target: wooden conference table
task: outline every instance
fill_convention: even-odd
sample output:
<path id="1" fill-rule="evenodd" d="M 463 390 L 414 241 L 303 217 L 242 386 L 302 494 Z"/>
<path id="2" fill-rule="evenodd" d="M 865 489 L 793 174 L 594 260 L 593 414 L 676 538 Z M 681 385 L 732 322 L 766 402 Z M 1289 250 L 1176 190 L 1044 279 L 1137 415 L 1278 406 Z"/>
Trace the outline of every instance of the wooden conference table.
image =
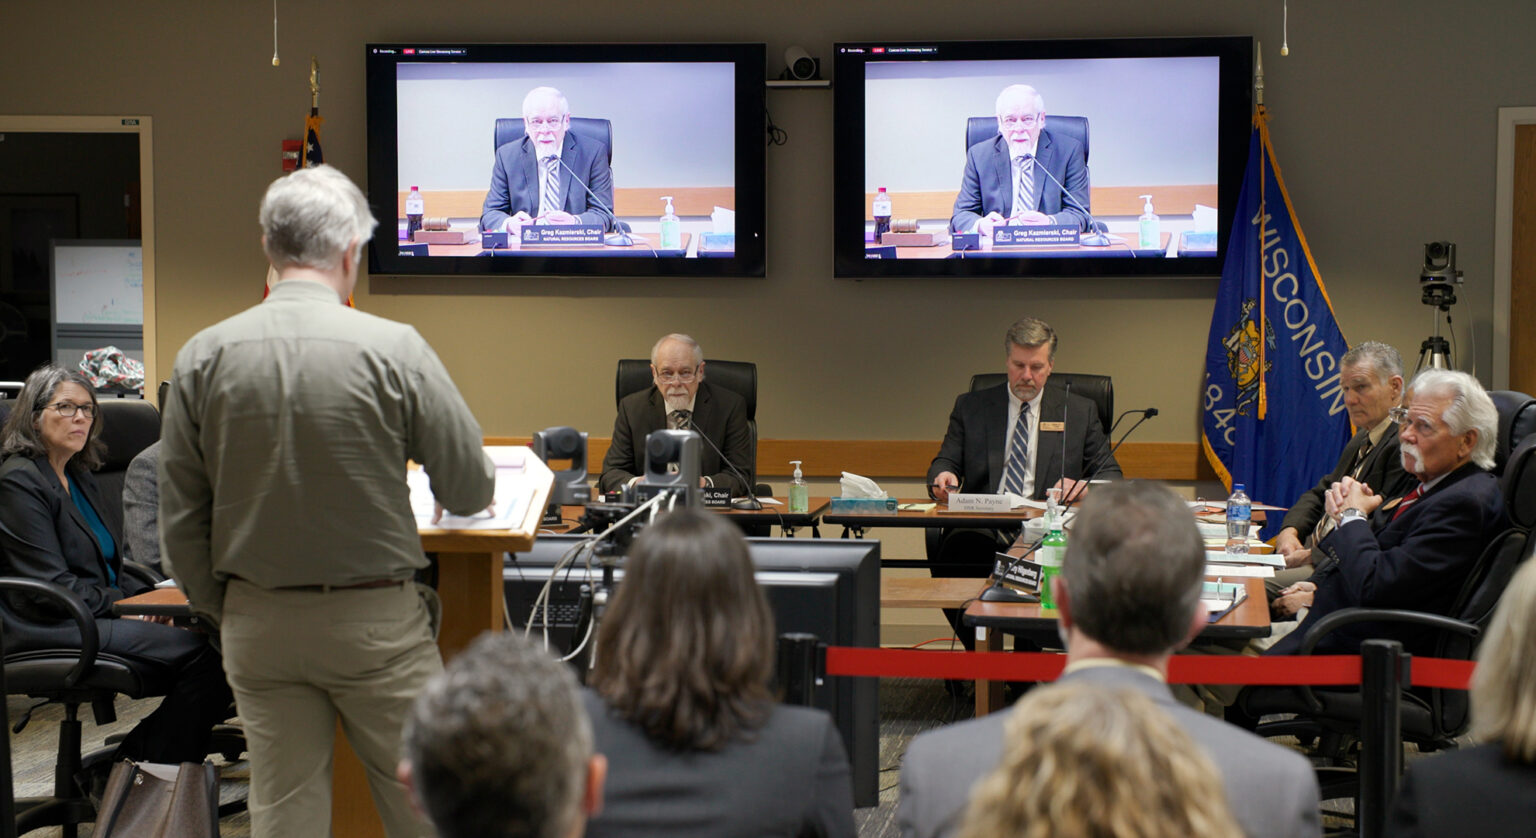
<path id="1" fill-rule="evenodd" d="M 775 497 L 781 505 L 763 504 L 762 510 L 743 510 L 725 507 L 706 507 L 706 511 L 721 515 L 739 524 L 781 526 L 784 537 L 791 537 L 797 528 L 810 527 L 814 537 L 820 537 L 819 528 L 831 499 L 826 497 L 809 497 L 807 511 L 803 513 L 792 513 L 788 511 L 787 498 Z M 566 505 L 561 507 L 562 524 L 542 527 L 541 532 L 560 534 L 568 532 L 576 527 L 585 510 L 583 506 Z"/>

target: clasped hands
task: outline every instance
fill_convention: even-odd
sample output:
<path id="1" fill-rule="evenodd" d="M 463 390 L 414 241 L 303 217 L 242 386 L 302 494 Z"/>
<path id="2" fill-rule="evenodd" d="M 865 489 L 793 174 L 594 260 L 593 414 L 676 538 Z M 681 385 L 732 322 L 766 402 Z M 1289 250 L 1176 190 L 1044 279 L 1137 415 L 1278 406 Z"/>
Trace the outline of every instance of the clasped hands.
<path id="1" fill-rule="evenodd" d="M 1383 499 L 1374 493 L 1370 486 L 1351 477 L 1346 476 L 1340 481 L 1333 484 L 1325 494 L 1325 512 L 1333 519 L 1335 526 L 1339 525 L 1342 512 L 1346 509 L 1355 508 L 1368 515 L 1381 505 Z"/>
<path id="2" fill-rule="evenodd" d="M 515 234 L 520 232 L 521 227 L 531 224 L 542 225 L 562 225 L 575 224 L 580 221 L 575 215 L 562 211 L 553 211 L 541 216 L 531 216 L 528 212 L 520 210 L 508 218 L 506 222 L 506 230 Z"/>
<path id="3" fill-rule="evenodd" d="M 1027 211 L 1005 218 L 1000 213 L 993 211 L 980 218 L 977 225 L 978 232 L 985 236 L 991 236 L 994 226 L 1042 225 L 1051 223 L 1051 216 L 1037 211 Z"/>

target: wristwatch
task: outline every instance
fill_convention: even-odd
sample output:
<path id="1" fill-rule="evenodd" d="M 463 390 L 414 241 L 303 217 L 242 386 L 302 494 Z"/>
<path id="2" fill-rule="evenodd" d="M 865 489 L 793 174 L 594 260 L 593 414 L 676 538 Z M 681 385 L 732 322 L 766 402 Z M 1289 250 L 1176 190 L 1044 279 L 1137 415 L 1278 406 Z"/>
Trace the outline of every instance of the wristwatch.
<path id="1" fill-rule="evenodd" d="M 1368 517 L 1359 508 L 1351 507 L 1343 510 L 1340 517 L 1339 522 L 1339 527 L 1353 520 L 1364 520 Z"/>

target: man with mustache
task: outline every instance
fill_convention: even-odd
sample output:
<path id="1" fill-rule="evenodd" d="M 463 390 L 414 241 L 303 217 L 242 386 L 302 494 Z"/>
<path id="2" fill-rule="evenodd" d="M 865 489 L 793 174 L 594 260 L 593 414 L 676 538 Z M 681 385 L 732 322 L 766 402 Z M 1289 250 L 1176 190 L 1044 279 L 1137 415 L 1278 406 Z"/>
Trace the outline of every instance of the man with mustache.
<path id="1" fill-rule="evenodd" d="M 552 87 L 538 87 L 528 93 L 522 107 L 525 135 L 496 149 L 491 182 L 482 210 L 481 229 L 516 233 L 525 224 L 602 224 L 605 230 L 614 229 L 611 153 L 606 145 L 570 132 L 570 109 L 564 94 Z"/>
<path id="2" fill-rule="evenodd" d="M 1410 493 L 1390 500 L 1348 475 L 1328 489 L 1325 513 L 1335 521 L 1335 528 L 1317 547 L 1330 560 L 1306 584 L 1314 590 L 1312 607 L 1297 629 L 1273 645 L 1268 654 L 1296 653 L 1308 629 L 1325 615 L 1352 606 L 1404 609 L 1448 615 L 1465 577 L 1490 540 L 1504 528 L 1503 497 L 1496 478 L 1488 471 L 1494 464 L 1498 417 L 1494 404 L 1476 378 L 1462 372 L 1428 369 L 1414 378 L 1403 407 L 1391 411 L 1398 424 L 1402 465 L 1416 480 Z M 1410 654 L 1426 654 L 1434 632 L 1414 625 L 1370 623 L 1348 625 L 1330 634 L 1315 648 L 1318 653 L 1353 654 L 1365 638 L 1399 639 Z"/>
<path id="3" fill-rule="evenodd" d="M 667 429 L 690 429 L 698 432 L 715 445 L 701 445 L 701 487 L 728 488 L 734 496 L 747 496 L 755 470 L 755 455 L 748 425 L 745 400 L 727 389 L 713 387 L 705 381 L 703 351 L 694 339 L 684 334 L 671 334 L 659 339 L 650 356 L 654 387 L 627 396 L 620 402 L 610 446 L 605 456 L 599 486 L 604 491 L 617 491 L 639 480 L 645 465 L 645 438 L 653 431 Z M 713 449 L 718 447 L 747 481 L 740 479 Z"/>
<path id="4" fill-rule="evenodd" d="M 1038 225 L 1054 224 L 1071 225 L 1086 231 L 1089 222 L 1090 184 L 1086 150 L 1077 140 L 1047 130 L 1043 98 L 1032 86 L 1010 85 L 1000 93 L 994 106 L 1000 134 L 969 147 L 961 188 L 954 204 L 950 229 L 955 232 L 977 232 L 990 236 L 994 226 L 1007 224 Z M 1063 196 L 1063 185 L 1070 193 Z"/>

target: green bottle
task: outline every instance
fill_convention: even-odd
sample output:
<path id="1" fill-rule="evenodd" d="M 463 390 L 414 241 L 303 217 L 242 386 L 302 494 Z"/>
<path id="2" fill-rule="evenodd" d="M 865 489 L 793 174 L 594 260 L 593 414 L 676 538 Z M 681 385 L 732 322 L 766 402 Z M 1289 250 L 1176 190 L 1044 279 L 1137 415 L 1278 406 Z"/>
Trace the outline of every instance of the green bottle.
<path id="1" fill-rule="evenodd" d="M 1055 604 L 1051 581 L 1060 572 L 1067 544 L 1060 513 L 1052 506 L 1047 511 L 1047 534 L 1043 539 L 1037 552 L 1038 562 L 1041 566 L 1039 595 L 1041 604 L 1044 608 L 1055 609 Z"/>
<path id="2" fill-rule="evenodd" d="M 804 480 L 801 469 L 801 460 L 791 461 L 794 466 L 792 481 L 788 491 L 788 511 L 792 514 L 807 514 L 809 509 L 808 498 L 808 486 Z"/>

